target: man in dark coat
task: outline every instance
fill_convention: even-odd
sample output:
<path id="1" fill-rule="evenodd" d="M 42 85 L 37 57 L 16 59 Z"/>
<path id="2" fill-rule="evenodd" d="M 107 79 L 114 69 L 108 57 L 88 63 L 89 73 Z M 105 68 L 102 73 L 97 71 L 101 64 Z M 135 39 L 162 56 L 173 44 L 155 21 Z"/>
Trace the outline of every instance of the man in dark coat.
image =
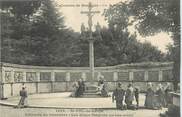
<path id="1" fill-rule="evenodd" d="M 123 105 L 123 101 L 125 93 L 124 89 L 121 87 L 121 83 L 118 83 L 118 84 L 117 88 L 113 91 L 112 98 L 113 103 L 115 99 L 116 101 L 116 108 L 118 109 L 122 109 L 120 110 L 124 109 Z"/>
<path id="2" fill-rule="evenodd" d="M 138 110 L 139 104 L 139 88 L 137 87 L 135 87 L 134 94 L 135 94 L 135 98 L 137 105 L 136 106 Z"/>
<path id="3" fill-rule="evenodd" d="M 25 101 L 27 97 L 28 97 L 27 92 L 25 88 L 26 87 L 22 87 L 22 90 L 20 90 L 20 96 L 21 96 L 18 106 L 20 107 L 24 107 L 25 105 Z"/>
<path id="4" fill-rule="evenodd" d="M 166 107 L 166 102 L 165 98 L 166 100 L 165 96 L 165 92 L 161 83 L 160 85 L 159 83 L 158 88 L 156 92 L 157 98 L 160 108 L 165 107 Z"/>
<path id="5" fill-rule="evenodd" d="M 85 84 L 82 79 L 79 79 L 78 84 L 78 88 L 75 94 L 76 97 L 78 97 L 82 96 L 85 90 Z"/>

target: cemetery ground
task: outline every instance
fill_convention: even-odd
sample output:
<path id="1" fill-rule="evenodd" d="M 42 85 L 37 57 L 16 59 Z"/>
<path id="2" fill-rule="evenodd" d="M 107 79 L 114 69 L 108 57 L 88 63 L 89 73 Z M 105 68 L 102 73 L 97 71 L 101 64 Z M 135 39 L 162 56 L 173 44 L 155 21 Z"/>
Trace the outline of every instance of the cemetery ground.
<path id="1" fill-rule="evenodd" d="M 140 94 L 140 109 L 136 110 L 116 110 L 115 107 L 115 103 L 112 103 L 111 97 L 103 98 L 75 98 L 69 97 L 70 93 L 71 92 L 66 92 L 62 93 L 49 93 L 39 94 L 29 95 L 28 100 L 28 104 L 30 105 L 26 108 L 14 108 L 15 104 L 16 106 L 19 100 L 19 97 L 12 97 L 7 100 L 1 100 L 0 103 L 1 103 L 0 108 L 1 113 L 2 117 L 47 117 L 86 117 L 84 116 L 91 117 L 109 117 L 111 116 L 116 117 L 120 116 L 121 117 L 159 117 L 159 114 L 164 112 L 168 109 L 166 108 L 161 109 L 163 110 L 154 110 L 144 109 L 144 104 L 145 96 L 144 94 Z"/>

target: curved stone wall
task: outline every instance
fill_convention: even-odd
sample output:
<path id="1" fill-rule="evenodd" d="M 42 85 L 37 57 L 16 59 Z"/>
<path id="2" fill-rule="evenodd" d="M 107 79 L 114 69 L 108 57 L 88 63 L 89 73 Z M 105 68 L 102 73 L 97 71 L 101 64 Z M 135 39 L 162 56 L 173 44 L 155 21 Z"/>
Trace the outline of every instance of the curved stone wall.
<path id="1" fill-rule="evenodd" d="M 141 91 L 144 91 L 146 88 L 146 82 L 153 82 L 154 86 L 160 83 L 166 84 L 166 82 L 172 82 L 172 74 L 173 64 L 172 62 L 164 63 L 156 63 L 151 62 L 147 63 L 126 64 L 113 66 L 103 67 L 95 67 L 95 77 L 93 80 L 91 77 L 90 71 L 88 67 L 52 67 L 38 66 L 20 65 L 4 63 L 1 63 L 1 70 L 0 75 L 1 73 L 0 98 L 7 98 L 12 96 L 16 96 L 18 95 L 23 83 L 26 85 L 29 94 L 40 93 L 62 92 L 67 91 L 72 91 L 72 83 L 82 77 L 85 82 L 87 86 L 90 82 L 97 84 L 98 79 L 99 75 L 103 75 L 108 84 L 109 89 L 112 90 L 115 88 L 117 82 L 122 82 L 123 86 L 126 88 L 129 82 L 134 82 L 135 85 L 140 87 Z"/>

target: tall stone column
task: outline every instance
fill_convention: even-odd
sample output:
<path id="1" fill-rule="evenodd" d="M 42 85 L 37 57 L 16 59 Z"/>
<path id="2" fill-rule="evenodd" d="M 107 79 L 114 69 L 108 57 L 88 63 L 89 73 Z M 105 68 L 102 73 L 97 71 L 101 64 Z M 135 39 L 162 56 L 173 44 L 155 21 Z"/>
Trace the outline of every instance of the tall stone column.
<path id="1" fill-rule="evenodd" d="M 94 45 L 94 40 L 90 39 L 89 42 L 89 64 L 91 73 L 92 83 L 94 80 L 94 76 L 95 78 L 94 73 L 94 48 L 93 43 Z M 91 38 L 92 38 L 92 37 L 91 36 Z"/>

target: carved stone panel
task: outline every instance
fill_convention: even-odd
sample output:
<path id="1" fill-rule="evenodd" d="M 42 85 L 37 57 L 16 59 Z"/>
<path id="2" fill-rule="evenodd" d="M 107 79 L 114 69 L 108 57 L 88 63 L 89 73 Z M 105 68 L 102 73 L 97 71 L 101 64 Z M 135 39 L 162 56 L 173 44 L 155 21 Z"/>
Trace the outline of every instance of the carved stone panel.
<path id="1" fill-rule="evenodd" d="M 55 75 L 55 81 L 66 81 L 66 72 L 56 72 Z"/>
<path id="2" fill-rule="evenodd" d="M 23 82 L 23 72 L 16 71 L 18 72 L 14 72 L 14 81 L 17 82 Z"/>
<path id="3" fill-rule="evenodd" d="M 98 72 L 94 72 L 94 78 L 93 80 L 90 72 L 86 72 L 86 81 L 98 81 L 98 77 L 97 79 L 98 76 Z"/>
<path id="4" fill-rule="evenodd" d="M 134 74 L 133 80 L 136 81 L 144 81 L 144 71 L 138 71 L 134 72 L 133 76 Z"/>
<path id="5" fill-rule="evenodd" d="M 41 72 L 40 75 L 40 81 L 51 81 L 51 72 Z"/>
<path id="6" fill-rule="evenodd" d="M 71 72 L 70 75 L 70 80 L 73 81 L 78 81 L 81 77 L 81 72 Z"/>
<path id="7" fill-rule="evenodd" d="M 109 81 L 114 81 L 113 74 L 113 72 L 103 72 L 101 73 L 104 77 L 104 80 Z"/>
<path id="8" fill-rule="evenodd" d="M 9 71 L 5 71 L 5 76 L 4 74 L 5 78 L 6 79 L 4 79 L 6 83 L 11 82 L 12 78 L 11 80 L 11 72 Z"/>
<path id="9" fill-rule="evenodd" d="M 129 81 L 129 72 L 118 72 L 118 81 Z"/>
<path id="10" fill-rule="evenodd" d="M 26 81 L 28 82 L 32 82 L 37 81 L 37 79 L 36 72 L 27 72 L 26 75 Z"/>
<path id="11" fill-rule="evenodd" d="M 162 73 L 162 78 L 163 76 L 162 80 L 165 81 L 172 81 L 173 77 L 173 73 L 172 70 L 163 70 Z"/>
<path id="12" fill-rule="evenodd" d="M 159 72 L 157 71 L 149 71 L 148 74 L 148 81 L 158 81 L 159 79 Z"/>

